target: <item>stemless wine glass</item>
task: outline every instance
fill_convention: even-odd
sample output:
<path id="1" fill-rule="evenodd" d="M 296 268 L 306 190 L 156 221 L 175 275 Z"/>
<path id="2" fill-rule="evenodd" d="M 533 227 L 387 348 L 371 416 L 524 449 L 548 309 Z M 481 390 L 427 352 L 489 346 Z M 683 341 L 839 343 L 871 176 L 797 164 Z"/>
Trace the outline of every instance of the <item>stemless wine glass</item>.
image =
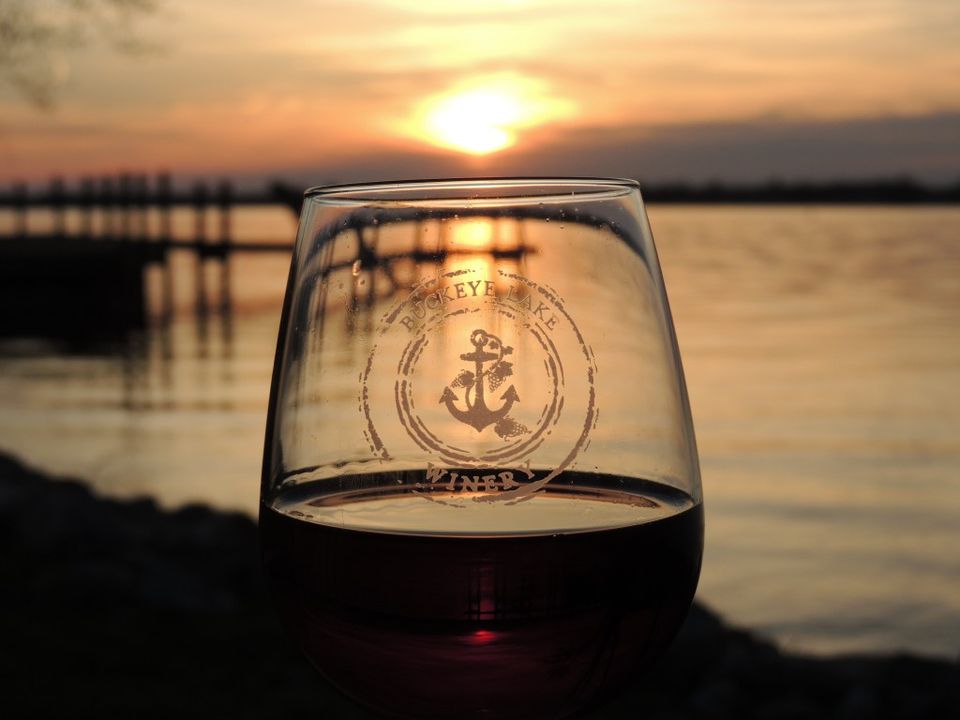
<path id="1" fill-rule="evenodd" d="M 560 718 L 584 711 L 635 678 L 661 654 L 684 618 L 696 589 L 702 553 L 703 521 L 698 462 L 682 371 L 658 262 L 636 182 L 611 179 L 494 179 L 392 183 L 316 188 L 306 193 L 282 317 L 267 426 L 260 521 L 264 561 L 278 608 L 293 638 L 325 677 L 355 700 L 390 715 L 413 718 Z"/>

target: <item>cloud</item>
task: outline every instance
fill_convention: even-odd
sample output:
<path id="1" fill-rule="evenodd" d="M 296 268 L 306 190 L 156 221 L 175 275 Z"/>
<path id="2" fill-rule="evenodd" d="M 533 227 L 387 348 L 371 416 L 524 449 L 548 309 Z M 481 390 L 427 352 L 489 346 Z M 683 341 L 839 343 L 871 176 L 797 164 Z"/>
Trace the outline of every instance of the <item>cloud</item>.
<path id="1" fill-rule="evenodd" d="M 954 115 L 960 112 L 960 51 L 950 32 L 960 17 L 958 3 L 941 0 L 867 0 L 841 6 L 825 0 L 677 0 L 669 3 L 641 0 L 465 0 L 461 2 L 382 0 L 288 0 L 282 13 L 252 2 L 167 0 L 154 28 L 164 52 L 118 63 L 114 53 L 91 46 L 71 56 L 72 72 L 57 113 L 41 121 L 0 94 L 0 179 L 101 171 L 119 164 L 147 169 L 159 161 L 175 169 L 232 173 L 304 166 L 345 175 L 410 176 L 421 157 L 431 174 L 569 172 L 677 177 L 834 176 L 909 171 L 923 177 L 952 176 L 957 165 Z M 480 162 L 432 152 L 422 143 L 425 131 L 408 125 L 428 100 L 492 74 L 522 77 L 526 86 L 576 112 L 544 115 L 540 126 L 519 128 L 517 145 Z"/>

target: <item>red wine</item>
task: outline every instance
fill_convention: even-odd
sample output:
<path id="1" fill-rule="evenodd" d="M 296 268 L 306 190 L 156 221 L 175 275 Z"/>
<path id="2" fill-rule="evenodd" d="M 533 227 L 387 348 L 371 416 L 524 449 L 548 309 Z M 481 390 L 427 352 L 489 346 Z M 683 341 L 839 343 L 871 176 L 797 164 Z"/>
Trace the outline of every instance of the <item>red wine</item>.
<path id="1" fill-rule="evenodd" d="M 702 506 L 677 489 L 643 480 L 567 472 L 530 499 L 514 505 L 480 502 L 464 508 L 445 505 L 445 497 L 419 498 L 404 481 L 416 473 L 393 473 L 379 476 L 358 476 L 294 488 L 261 507 L 261 536 L 265 565 L 281 615 L 302 650 L 330 681 L 358 701 L 392 715 L 413 718 L 562 718 L 592 705 L 635 676 L 661 654 L 682 622 L 694 595 L 700 568 L 703 532 Z M 329 494 L 330 482 L 340 482 L 346 490 Z M 449 496 L 448 500 L 469 504 L 469 498 Z"/>

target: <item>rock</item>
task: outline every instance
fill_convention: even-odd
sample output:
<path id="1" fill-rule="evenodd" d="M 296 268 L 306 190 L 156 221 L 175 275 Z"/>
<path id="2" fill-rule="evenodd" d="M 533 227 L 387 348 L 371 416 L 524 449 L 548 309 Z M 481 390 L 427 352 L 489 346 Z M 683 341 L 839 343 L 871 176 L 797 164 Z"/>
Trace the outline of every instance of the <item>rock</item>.
<path id="1" fill-rule="evenodd" d="M 733 683 L 725 679 L 720 679 L 708 682 L 698 689 L 692 696 L 689 703 L 698 718 L 713 719 L 734 718 L 739 716 L 738 710 L 740 703 L 740 691 Z"/>
<path id="2" fill-rule="evenodd" d="M 151 500 L 118 501 L 99 498 L 80 482 L 48 479 L 0 455 L 0 537 L 6 551 L 0 554 L 0 635 L 5 639 L 0 665 L 5 691 L 5 708 L 25 707 L 24 716 L 126 716 L 163 718 L 183 714 L 239 718 L 324 717 L 370 719 L 369 715 L 322 684 L 282 633 L 268 601 L 260 566 L 256 526 L 250 518 L 195 505 L 165 513 Z M 616 701 L 588 716 L 591 720 L 639 718 L 720 720 L 746 718 L 773 720 L 960 717 L 960 670 L 958 664 L 912 657 L 854 657 L 819 659 L 781 653 L 774 645 L 747 632 L 726 627 L 717 615 L 696 604 L 668 653 L 658 665 Z"/>
<path id="3" fill-rule="evenodd" d="M 870 686 L 858 685 L 849 689 L 845 694 L 838 708 L 837 715 L 837 720 L 870 720 L 880 715 L 880 703 L 875 691 Z"/>

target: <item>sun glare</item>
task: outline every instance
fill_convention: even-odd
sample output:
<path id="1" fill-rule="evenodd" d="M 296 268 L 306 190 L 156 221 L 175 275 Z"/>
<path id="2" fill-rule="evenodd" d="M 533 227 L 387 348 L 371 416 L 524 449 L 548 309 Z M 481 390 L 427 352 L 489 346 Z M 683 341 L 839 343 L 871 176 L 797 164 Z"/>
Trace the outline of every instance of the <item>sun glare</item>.
<path id="1" fill-rule="evenodd" d="M 531 79 L 510 75 L 478 80 L 457 86 L 444 93 L 426 100 L 420 107 L 409 133 L 432 144 L 475 155 L 484 155 L 510 147 L 517 142 L 519 131 L 570 115 L 572 109 L 569 102 L 549 97 L 545 94 L 541 83 Z"/>
<path id="2" fill-rule="evenodd" d="M 499 150 L 514 144 L 516 136 L 512 128 L 521 116 L 521 103 L 518 98 L 500 91 L 488 89 L 479 89 L 465 92 L 440 99 L 426 116 L 426 129 L 436 143 L 474 154 L 485 154 Z"/>

